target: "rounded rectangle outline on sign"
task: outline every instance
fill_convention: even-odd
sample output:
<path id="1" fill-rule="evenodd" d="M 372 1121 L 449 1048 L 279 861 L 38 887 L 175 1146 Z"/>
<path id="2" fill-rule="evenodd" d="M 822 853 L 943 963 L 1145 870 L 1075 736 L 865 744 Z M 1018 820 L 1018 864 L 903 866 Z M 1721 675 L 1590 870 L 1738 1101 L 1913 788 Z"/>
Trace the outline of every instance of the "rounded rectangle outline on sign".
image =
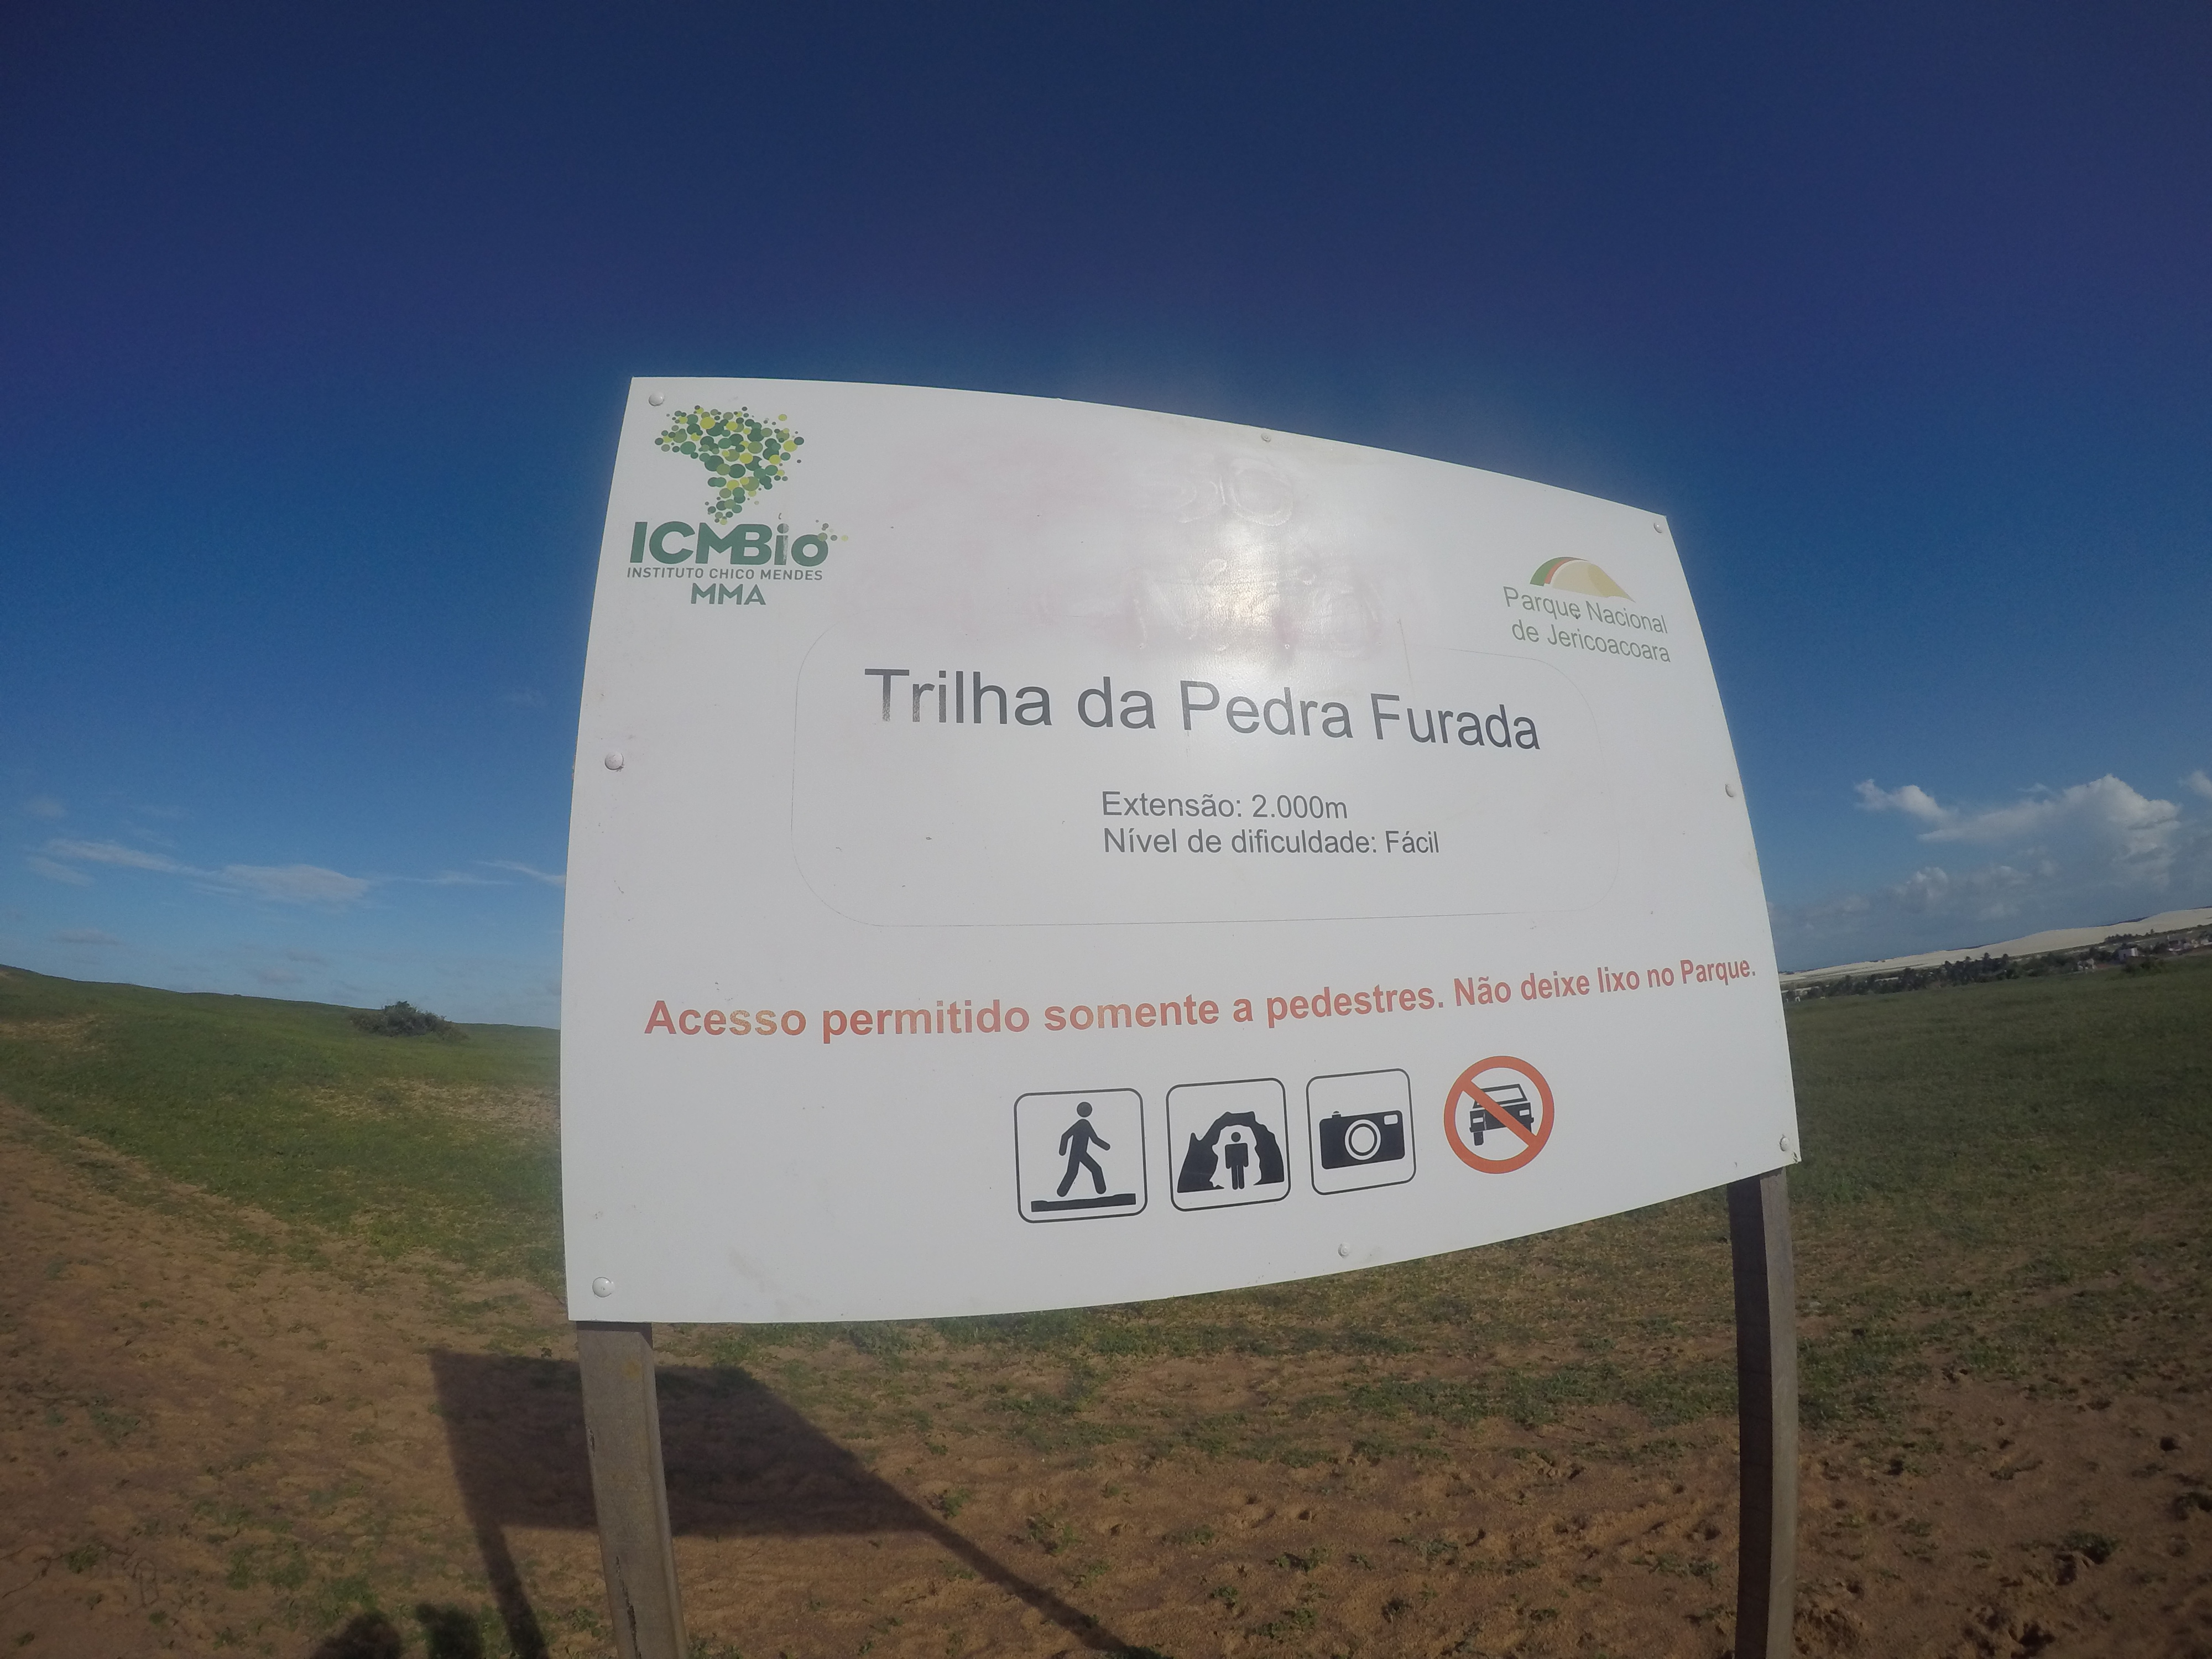
<path id="1" fill-rule="evenodd" d="M 1316 1193 L 1328 1196 L 1401 1185 L 1413 1180 L 1417 1173 L 1417 1137 L 1414 1127 L 1410 1075 L 1401 1067 L 1381 1067 L 1362 1072 L 1325 1073 L 1308 1079 L 1306 1088 L 1309 1122 L 1309 1177 Z M 1322 1166 L 1318 1140 L 1320 1120 L 1316 1115 L 1313 1093 L 1314 1085 L 1345 1079 L 1395 1074 L 1405 1085 L 1404 1124 L 1406 1145 L 1404 1174 L 1389 1179 L 1336 1187 L 1323 1187 L 1321 1183 Z"/>
<path id="2" fill-rule="evenodd" d="M 895 928 L 1104 927 L 1380 921 L 1521 915 L 1534 909 L 1565 914 L 1595 908 L 1608 897 L 1620 874 L 1621 850 L 1618 809 L 1612 799 L 1605 737 L 1585 690 L 1553 662 L 1515 651 L 1474 651 L 1438 643 L 1431 648 L 1439 664 L 1498 664 L 1521 676 L 1532 673 L 1571 712 L 1589 746 L 1583 775 L 1599 796 L 1597 814 L 1584 825 L 1601 842 L 1601 878 L 1580 893 L 1552 891 L 1533 906 L 1521 895 L 1511 903 L 1463 903 L 1442 910 L 1392 904 L 1292 914 L 1127 915 L 995 915 L 991 916 L 885 915 L 836 882 L 817 845 L 842 845 L 837 837 L 811 837 L 806 832 L 822 775 L 836 777 L 842 769 L 826 766 L 817 748 L 805 740 L 817 714 L 804 691 L 820 671 L 816 659 L 832 642 L 878 623 L 869 619 L 848 617 L 815 633 L 799 657 L 791 727 L 792 762 L 787 823 L 794 868 L 805 888 L 833 915 L 868 926 Z M 987 649 L 991 637 L 987 632 L 963 641 L 963 648 Z M 1050 887 L 1064 897 L 1068 885 L 1056 881 Z M 930 790 L 933 796 L 945 793 L 941 780 Z M 1172 766 L 1188 763 L 1180 755 L 1170 757 Z"/>
<path id="3" fill-rule="evenodd" d="M 1289 1167 L 1291 1140 L 1288 1133 L 1287 1091 L 1279 1077 L 1250 1077 L 1180 1084 L 1170 1087 L 1163 1103 L 1167 1122 L 1169 1188 L 1171 1204 L 1176 1210 L 1188 1213 L 1241 1208 L 1281 1202 L 1289 1196 L 1294 1184 Z M 1285 1164 L 1281 1193 L 1268 1196 L 1249 1198 L 1219 1203 L 1184 1205 L 1181 1200 L 1178 1174 L 1179 1160 L 1174 1142 L 1176 1129 L 1174 1097 L 1182 1091 L 1231 1087 L 1251 1084 L 1273 1084 L 1281 1121 L 1280 1153 Z"/>
<path id="4" fill-rule="evenodd" d="M 1075 1220 L 1123 1218 L 1140 1214 L 1149 1206 L 1149 1166 L 1145 1104 L 1141 1091 L 1118 1086 L 1109 1089 L 1030 1091 L 1017 1097 L 1014 1103 L 1016 1179 L 1015 1197 L 1018 1215 L 1027 1224 L 1043 1224 Z M 1077 1100 L 1109 1096 L 1129 1096 L 1135 1101 L 1138 1131 L 1137 1160 L 1139 1202 L 1133 1206 L 1042 1216 L 1031 1214 L 1024 1204 L 1021 1159 L 1020 1110 L 1023 1101 L 1061 1098 Z"/>

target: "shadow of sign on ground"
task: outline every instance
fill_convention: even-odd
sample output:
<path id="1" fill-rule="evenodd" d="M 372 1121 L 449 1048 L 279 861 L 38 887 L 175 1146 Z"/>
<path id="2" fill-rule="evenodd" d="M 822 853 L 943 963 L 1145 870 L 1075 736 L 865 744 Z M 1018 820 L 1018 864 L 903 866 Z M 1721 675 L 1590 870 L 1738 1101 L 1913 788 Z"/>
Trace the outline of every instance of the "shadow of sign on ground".
<path id="1" fill-rule="evenodd" d="M 1128 1645 L 1094 1619 L 1018 1573 L 881 1479 L 744 1370 L 662 1365 L 656 1371 L 672 1531 L 678 1537 L 796 1537 L 908 1532 L 925 1534 L 987 1582 L 1015 1596 L 1089 1650 L 1120 1653 Z M 550 1648 L 507 1540 L 509 1528 L 595 1529 L 579 1367 L 574 1362 L 435 1352 L 430 1360 L 453 1469 L 512 1648 L 526 1659 L 547 1654 Z"/>

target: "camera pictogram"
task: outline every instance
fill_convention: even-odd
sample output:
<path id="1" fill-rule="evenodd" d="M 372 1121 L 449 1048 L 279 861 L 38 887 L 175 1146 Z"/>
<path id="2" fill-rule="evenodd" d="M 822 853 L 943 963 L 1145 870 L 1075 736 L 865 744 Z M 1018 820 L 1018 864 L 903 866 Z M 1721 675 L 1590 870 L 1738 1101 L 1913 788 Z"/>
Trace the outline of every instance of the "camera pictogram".
<path id="1" fill-rule="evenodd" d="M 1321 1193 L 1336 1193 L 1399 1183 L 1413 1179 L 1415 1170 L 1410 1115 L 1410 1081 L 1401 1069 L 1315 1077 L 1307 1088 L 1314 1186 Z"/>
<path id="2" fill-rule="evenodd" d="M 1375 1162 L 1390 1162 L 1404 1158 L 1406 1146 L 1403 1112 L 1394 1110 L 1347 1115 L 1334 1112 L 1315 1127 L 1321 1168 L 1334 1170 Z"/>

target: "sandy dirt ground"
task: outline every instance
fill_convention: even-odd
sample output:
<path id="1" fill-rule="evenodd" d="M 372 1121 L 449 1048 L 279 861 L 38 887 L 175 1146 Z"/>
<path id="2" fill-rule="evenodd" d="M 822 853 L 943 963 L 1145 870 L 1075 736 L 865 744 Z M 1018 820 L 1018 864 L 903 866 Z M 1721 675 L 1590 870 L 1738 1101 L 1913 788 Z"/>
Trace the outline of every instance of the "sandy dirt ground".
<path id="1" fill-rule="evenodd" d="M 557 1307 L 538 1293 L 307 1252 L 269 1224 L 158 1182 L 121 1159 L 0 1107 L 0 1232 L 14 1271 L 0 1313 L 0 1653 L 70 1656 L 234 1651 L 293 1656 L 609 1653 L 574 1361 Z M 1733 1425 L 1721 1420 L 1656 1436 L 1626 1413 L 1589 1413 L 1531 1431 L 1491 1421 L 1448 1437 L 1422 1457 L 1342 1455 L 1303 1468 L 1187 1450 L 1160 1457 L 1113 1444 L 1042 1455 L 986 1424 L 842 1432 L 793 1408 L 763 1376 L 706 1363 L 664 1336 L 663 1408 L 678 1561 L 696 1653 L 773 1656 L 1155 1653 L 1714 1656 L 1729 1651 L 1735 1536 Z M 1816 1435 L 1805 1455 L 1798 1645 L 1805 1654 L 2212 1656 L 2212 1427 L 2170 1401 L 2117 1395 L 2060 1402 L 1963 1377 L 1933 1383 L 1912 1408 L 1914 1453 L 1881 1458 Z M 1332 1362 L 1228 1357 L 1127 1367 L 1104 1382 L 1132 1407 L 1221 1409 L 1310 1384 Z M 1008 1363 L 968 1352 L 953 1368 Z"/>

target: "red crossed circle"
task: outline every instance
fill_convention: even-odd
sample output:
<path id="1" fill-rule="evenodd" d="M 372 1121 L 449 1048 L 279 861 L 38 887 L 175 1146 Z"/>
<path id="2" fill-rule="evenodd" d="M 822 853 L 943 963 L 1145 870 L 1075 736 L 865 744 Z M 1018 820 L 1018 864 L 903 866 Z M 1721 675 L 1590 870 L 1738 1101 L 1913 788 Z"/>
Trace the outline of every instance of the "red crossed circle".
<path id="1" fill-rule="evenodd" d="M 1480 1060 L 1462 1071 L 1448 1093 L 1443 1115 L 1446 1136 L 1454 1153 L 1467 1165 L 1480 1172 L 1503 1174 L 1520 1169 L 1534 1159 L 1547 1142 L 1557 1118 L 1553 1097 L 1545 1077 L 1528 1062 L 1510 1055 L 1496 1055 Z M 1542 1109 L 1534 1129 L 1525 1127 L 1475 1082 L 1479 1074 L 1499 1067 L 1520 1073 L 1533 1085 Z M 1459 1122 L 1463 1100 L 1484 1108 L 1491 1121 L 1500 1126 L 1521 1144 L 1516 1151 L 1503 1158 L 1486 1156 L 1471 1148 L 1463 1139 Z"/>

